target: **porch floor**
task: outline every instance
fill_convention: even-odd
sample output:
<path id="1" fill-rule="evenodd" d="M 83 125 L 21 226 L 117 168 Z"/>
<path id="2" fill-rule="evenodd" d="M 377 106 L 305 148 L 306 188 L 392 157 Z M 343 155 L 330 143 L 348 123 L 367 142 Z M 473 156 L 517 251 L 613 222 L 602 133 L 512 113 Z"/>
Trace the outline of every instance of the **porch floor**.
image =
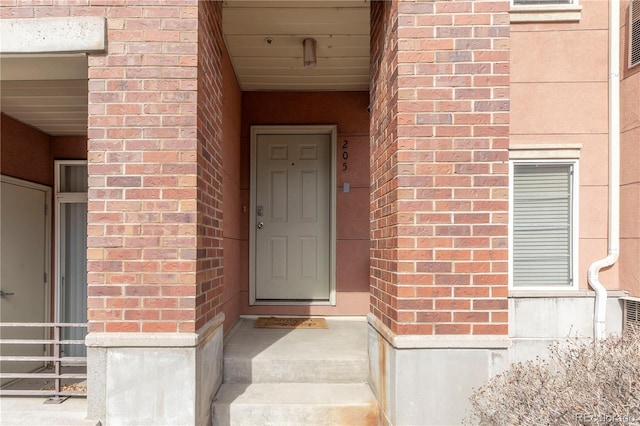
<path id="1" fill-rule="evenodd" d="M 86 398 L 80 397 L 72 397 L 60 404 L 44 404 L 46 397 L 5 397 L 0 397 L 0 425 L 4 426 L 17 425 L 79 426 L 83 425 L 90 426 L 95 426 L 99 422 L 86 419 L 87 407 L 87 402 Z"/>
<path id="2" fill-rule="evenodd" d="M 0 401 L 0 426 L 17 425 L 49 425 L 53 426 L 62 425 L 74 426 L 79 425 L 96 425 L 96 421 L 86 420 L 87 406 L 86 396 L 73 396 L 59 404 L 44 404 L 48 397 L 44 396 L 1 396 Z M 2 387 L 3 390 L 42 390 L 54 387 L 53 379 L 30 379 L 17 380 Z M 73 374 L 86 373 L 86 365 L 74 365 L 72 366 L 64 366 L 60 369 L 63 374 Z M 80 384 L 86 386 L 86 380 L 80 379 L 62 379 L 62 385 Z M 52 369 L 45 369 L 44 372 L 52 372 Z"/>
<path id="3" fill-rule="evenodd" d="M 254 328 L 255 319 L 241 318 L 225 340 L 224 351 L 224 383 L 316 382 L 320 380 L 326 382 L 366 382 L 368 377 L 368 355 L 366 318 L 360 317 L 333 319 L 327 316 L 328 329 L 274 329 Z M 320 373 L 326 377 L 312 377 Z M 323 370 L 317 367 L 323 365 Z"/>

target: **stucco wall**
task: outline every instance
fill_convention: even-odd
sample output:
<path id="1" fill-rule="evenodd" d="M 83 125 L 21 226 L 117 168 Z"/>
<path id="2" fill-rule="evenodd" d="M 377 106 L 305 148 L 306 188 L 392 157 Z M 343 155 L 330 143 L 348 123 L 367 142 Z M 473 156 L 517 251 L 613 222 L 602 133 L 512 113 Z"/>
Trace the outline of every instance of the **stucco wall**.
<path id="1" fill-rule="evenodd" d="M 53 184 L 53 165 L 51 155 L 51 147 L 49 135 L 14 119 L 2 113 L 0 127 L 0 145 L 1 149 L 0 156 L 1 161 L 0 172 L 5 175 L 50 186 Z"/>
<path id="2" fill-rule="evenodd" d="M 640 297 L 640 169 L 638 165 L 640 161 L 640 65 L 628 70 L 628 44 L 629 0 L 623 0 L 621 6 L 622 69 L 621 96 L 621 228 L 620 287 L 630 292 L 631 296 Z"/>
<path id="3" fill-rule="evenodd" d="M 87 136 L 52 136 L 50 139 L 52 156 L 54 160 L 58 159 L 75 160 L 86 160 L 87 156 Z"/>
<path id="4" fill-rule="evenodd" d="M 579 284 L 581 289 L 588 289 L 587 270 L 591 263 L 607 255 L 608 134 L 608 67 L 608 2 L 595 0 L 584 0 L 579 2 L 583 9 L 579 22 L 511 23 L 511 83 L 512 101 L 510 137 L 510 145 L 533 144 L 581 144 L 579 164 L 580 170 L 579 195 Z M 607 288 L 618 288 L 618 270 L 615 266 L 601 272 L 601 279 Z"/>
<path id="5" fill-rule="evenodd" d="M 225 48 L 222 57 L 222 104 L 223 111 L 222 116 L 223 144 L 222 148 L 223 214 L 224 219 L 223 228 L 223 247 L 224 255 L 223 264 L 225 277 L 223 291 L 223 310 L 225 314 L 224 331 L 228 332 L 239 316 L 241 303 L 240 299 L 242 284 L 248 280 L 248 270 L 247 266 L 248 252 L 248 239 L 247 235 L 248 217 L 248 212 L 241 207 L 248 204 L 248 192 L 241 187 L 242 159 L 241 128 L 241 92 L 230 59 Z"/>
<path id="6" fill-rule="evenodd" d="M 242 167 L 240 178 L 244 205 L 248 206 L 249 188 L 249 163 L 250 125 L 294 125 L 337 124 L 337 150 L 341 165 L 345 160 L 348 164 L 346 171 L 338 166 L 337 187 L 337 303 L 336 307 L 318 306 L 292 306 L 288 307 L 248 306 L 248 274 L 243 271 L 243 285 L 239 296 L 243 314 L 247 314 L 340 315 L 365 315 L 369 309 L 369 118 L 367 111 L 369 97 L 367 92 L 315 92 L 299 93 L 259 92 L 243 92 L 242 97 L 242 145 L 241 149 Z M 243 250 L 244 268 L 248 268 L 248 244 L 242 243 Z M 248 239 L 248 221 L 244 221 L 243 237 L 244 242 Z M 343 192 L 343 185 L 350 182 L 350 192 Z M 344 151 L 348 152 L 348 160 L 341 159 Z M 248 218 L 248 214 L 242 214 L 242 218 Z M 342 149 L 346 140 L 347 148 Z"/>

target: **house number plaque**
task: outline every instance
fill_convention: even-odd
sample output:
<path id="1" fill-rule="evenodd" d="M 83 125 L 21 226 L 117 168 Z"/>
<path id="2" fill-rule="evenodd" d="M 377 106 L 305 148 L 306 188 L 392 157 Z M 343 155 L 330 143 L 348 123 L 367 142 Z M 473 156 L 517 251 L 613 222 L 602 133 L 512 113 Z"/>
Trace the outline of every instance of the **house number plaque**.
<path id="1" fill-rule="evenodd" d="M 342 146 L 342 159 L 343 161 L 342 166 L 342 170 L 347 172 L 348 168 L 348 163 L 349 155 L 348 148 L 349 144 L 348 140 L 344 140 Z"/>

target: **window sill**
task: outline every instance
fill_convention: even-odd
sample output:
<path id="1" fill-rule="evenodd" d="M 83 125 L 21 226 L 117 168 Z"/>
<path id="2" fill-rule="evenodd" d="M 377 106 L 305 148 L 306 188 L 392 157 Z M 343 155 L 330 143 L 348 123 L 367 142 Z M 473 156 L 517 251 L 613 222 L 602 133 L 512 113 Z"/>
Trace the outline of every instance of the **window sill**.
<path id="1" fill-rule="evenodd" d="M 554 297 L 552 298 L 573 297 L 595 297 L 595 292 L 591 290 L 585 290 L 579 289 L 572 290 L 570 289 L 544 290 L 510 289 L 508 297 L 511 298 L 547 298 Z M 621 290 L 607 290 L 607 296 L 610 298 L 620 298 L 628 296 L 628 292 Z"/>
<path id="2" fill-rule="evenodd" d="M 582 8 L 580 5 L 519 5 L 517 6 L 513 5 L 510 11 L 510 23 L 542 22 L 576 22 L 580 21 Z"/>

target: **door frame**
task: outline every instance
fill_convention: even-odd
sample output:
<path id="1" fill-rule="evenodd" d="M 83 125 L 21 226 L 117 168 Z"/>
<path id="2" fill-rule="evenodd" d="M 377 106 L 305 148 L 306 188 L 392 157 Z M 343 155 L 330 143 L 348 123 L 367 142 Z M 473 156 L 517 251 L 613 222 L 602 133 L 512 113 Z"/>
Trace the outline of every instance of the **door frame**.
<path id="1" fill-rule="evenodd" d="M 250 206 L 249 239 L 249 305 L 282 305 L 286 306 L 295 305 L 336 305 L 336 224 L 337 176 L 336 164 L 337 148 L 337 125 L 275 125 L 273 126 L 251 126 L 250 155 Z M 256 300 L 256 229 L 254 225 L 256 220 L 257 184 L 256 170 L 257 166 L 257 140 L 259 135 L 274 135 L 304 134 L 325 135 L 330 136 L 331 150 L 330 179 L 330 250 L 329 259 L 330 295 L 328 301 L 300 301 L 290 300 L 274 301 Z"/>
<path id="2" fill-rule="evenodd" d="M 2 182 L 44 192 L 45 196 L 45 244 L 44 251 L 45 283 L 45 290 L 44 292 L 45 306 L 42 307 L 44 311 L 44 318 L 49 322 L 51 321 L 52 299 L 52 280 L 51 243 L 51 233 L 52 229 L 51 216 L 51 199 L 52 191 L 51 187 L 21 179 L 12 177 L 5 175 L 0 175 L 0 182 Z M 45 344 L 45 348 L 47 355 L 49 350 L 49 346 Z"/>
<path id="3" fill-rule="evenodd" d="M 64 165 L 88 165 L 88 160 L 54 160 L 54 167 L 55 205 L 55 260 L 55 278 L 54 276 L 55 290 L 54 317 L 56 322 L 62 322 L 62 312 L 63 308 L 61 275 L 63 258 L 61 252 L 62 234 L 63 230 L 62 227 L 61 204 L 82 203 L 88 204 L 88 195 L 86 192 L 82 193 L 65 193 L 60 191 L 60 167 Z"/>

